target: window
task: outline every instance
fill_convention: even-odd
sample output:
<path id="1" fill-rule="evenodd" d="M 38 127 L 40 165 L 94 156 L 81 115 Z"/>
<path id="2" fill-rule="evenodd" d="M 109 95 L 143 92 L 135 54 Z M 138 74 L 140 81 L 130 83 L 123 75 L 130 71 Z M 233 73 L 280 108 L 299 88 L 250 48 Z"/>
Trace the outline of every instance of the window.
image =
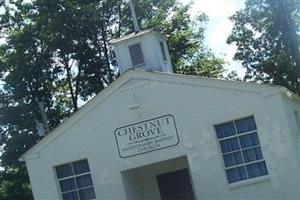
<path id="1" fill-rule="evenodd" d="M 144 60 L 141 47 L 140 43 L 137 43 L 129 46 L 129 50 L 131 58 L 132 63 L 134 67 L 144 64 Z"/>
<path id="2" fill-rule="evenodd" d="M 296 110 L 294 110 L 294 114 L 297 127 L 296 138 L 296 143 L 297 143 L 296 147 L 298 150 L 299 153 L 300 151 L 299 151 L 300 149 L 300 133 L 299 135 L 300 131 L 300 121 L 299 112 Z"/>
<path id="3" fill-rule="evenodd" d="M 162 55 L 164 61 L 167 61 L 167 59 L 164 45 L 162 41 L 160 41 L 160 47 Z"/>
<path id="4" fill-rule="evenodd" d="M 296 122 L 296 123 L 298 130 L 299 132 L 300 130 L 300 121 L 299 112 L 296 110 L 294 110 L 294 114 Z"/>
<path id="5" fill-rule="evenodd" d="M 89 167 L 88 162 L 86 159 L 78 161 L 62 165 L 56 167 L 56 173 L 60 189 L 62 198 L 64 200 L 86 200 L 95 199 L 95 194 L 92 180 Z"/>
<path id="6" fill-rule="evenodd" d="M 263 176 L 268 174 L 266 166 L 262 153 L 258 137 L 256 124 L 253 116 L 221 124 L 215 126 L 217 136 L 220 146 L 224 163 L 226 173 L 228 181 L 228 183 L 232 183 L 257 177 Z"/>

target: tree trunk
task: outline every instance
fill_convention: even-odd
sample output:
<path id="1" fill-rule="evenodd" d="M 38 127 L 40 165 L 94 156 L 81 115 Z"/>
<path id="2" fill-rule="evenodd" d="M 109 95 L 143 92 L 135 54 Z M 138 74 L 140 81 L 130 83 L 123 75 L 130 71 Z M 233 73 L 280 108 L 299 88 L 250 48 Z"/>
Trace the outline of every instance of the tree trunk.
<path id="1" fill-rule="evenodd" d="M 71 69 L 72 63 L 71 66 L 69 66 L 67 58 L 64 62 L 66 68 L 67 76 L 67 81 L 69 88 L 71 96 L 72 103 L 74 112 L 76 112 L 78 109 L 77 97 L 76 97 L 72 84 L 72 80 Z"/>

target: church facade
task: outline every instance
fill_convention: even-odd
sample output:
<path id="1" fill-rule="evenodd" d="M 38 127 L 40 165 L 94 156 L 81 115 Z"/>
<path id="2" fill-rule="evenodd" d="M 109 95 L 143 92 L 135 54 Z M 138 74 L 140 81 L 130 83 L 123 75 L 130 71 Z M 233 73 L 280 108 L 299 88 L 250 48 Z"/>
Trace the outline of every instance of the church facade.
<path id="1" fill-rule="evenodd" d="M 108 200 L 125 199 L 130 200 L 187 199 L 191 200 L 226 199 L 300 199 L 300 154 L 300 110 L 299 97 L 282 87 L 259 85 L 241 82 L 223 81 L 197 77 L 136 70 L 128 70 L 115 81 L 59 127 L 47 135 L 36 145 L 20 158 L 26 162 L 35 200 L 50 200 L 57 199 L 70 200 L 97 199 Z"/>

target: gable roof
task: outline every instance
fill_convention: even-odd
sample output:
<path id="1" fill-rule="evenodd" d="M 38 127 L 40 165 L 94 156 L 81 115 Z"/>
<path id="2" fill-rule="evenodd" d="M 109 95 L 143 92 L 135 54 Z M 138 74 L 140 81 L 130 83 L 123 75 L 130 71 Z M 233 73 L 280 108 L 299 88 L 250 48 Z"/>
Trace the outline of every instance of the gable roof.
<path id="1" fill-rule="evenodd" d="M 155 29 L 148 29 L 146 30 L 140 31 L 136 33 L 137 32 L 134 32 L 130 34 L 120 38 L 114 39 L 110 41 L 110 44 L 114 44 L 112 45 L 119 43 L 133 39 L 144 35 L 151 34 L 157 34 L 161 36 L 162 37 L 166 38 L 167 37 L 163 34 L 159 32 L 154 30 Z"/>
<path id="2" fill-rule="evenodd" d="M 238 81 L 233 81 L 214 79 L 195 76 L 157 72 L 148 72 L 140 70 L 129 70 L 124 73 L 106 88 L 97 95 L 82 107 L 68 119 L 51 132 L 44 136 L 39 142 L 29 149 L 26 153 L 21 156 L 20 161 L 25 161 L 31 158 L 39 157 L 38 152 L 50 144 L 55 140 L 61 136 L 65 131 L 84 116 L 90 112 L 94 107 L 100 104 L 107 98 L 111 95 L 127 82 L 132 79 L 146 80 L 150 80 L 180 84 L 191 85 L 212 88 L 220 88 L 229 90 L 246 92 L 253 93 L 259 93 L 267 97 L 267 96 L 280 95 L 300 103 L 300 98 L 295 94 L 283 87 L 279 86 L 259 84 L 250 83 Z"/>

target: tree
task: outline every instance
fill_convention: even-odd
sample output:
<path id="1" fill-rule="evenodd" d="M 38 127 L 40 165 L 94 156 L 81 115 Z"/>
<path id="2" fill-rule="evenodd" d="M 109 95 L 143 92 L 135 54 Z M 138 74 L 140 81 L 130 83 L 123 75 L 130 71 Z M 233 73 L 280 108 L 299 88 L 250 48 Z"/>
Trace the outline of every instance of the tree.
<path id="1" fill-rule="evenodd" d="M 109 45 L 109 40 L 123 35 L 133 31 L 128 6 L 119 0 L 35 0 L 31 1 L 11 0 L 1 4 L 5 12 L 0 15 L 0 31 L 6 38 L 6 42 L 0 46 L 0 80 L 4 82 L 4 87 L 0 89 L 0 145 L 4 148 L 0 158 L 4 170 L 0 171 L 0 199 L 10 200 L 17 199 L 32 199 L 28 177 L 24 163 L 18 161 L 18 158 L 32 146 L 41 139 L 37 133 L 35 121 L 43 122 L 39 102 L 43 104 L 47 116 L 50 129 L 53 129 L 80 108 L 80 102 L 85 102 L 94 96 L 113 81 L 118 73 L 114 54 Z M 203 14 L 193 21 L 188 14 L 189 6 L 183 6 L 174 0 L 146 0 L 144 1 L 136 1 L 136 9 L 142 29 L 153 27 L 169 35 L 169 42 L 172 61 L 177 73 L 200 75 L 219 77 L 223 70 L 222 66 L 223 61 L 215 57 L 203 44 L 203 38 L 204 26 L 208 18 Z"/>
<path id="2" fill-rule="evenodd" d="M 55 102 L 52 95 L 54 92 L 53 82 L 58 76 L 56 69 L 51 67 L 51 54 L 47 48 L 38 41 L 34 35 L 36 34 L 29 25 L 21 31 L 13 34 L 7 42 L 7 44 L 2 46 L 1 51 L 1 55 L 5 55 L 2 60 L 0 68 L 5 81 L 4 89 L 1 94 L 0 105 L 0 116 L 1 128 L 0 132 L 1 136 L 0 142 L 0 146 L 4 145 L 3 153 L 1 156 L 1 165 L 5 169 L 1 172 L 3 199 L 32 199 L 25 164 L 17 161 L 21 154 L 25 153 L 28 148 L 35 144 L 39 139 L 35 129 L 35 120 L 42 122 L 40 111 L 36 101 L 42 101 L 47 111 L 50 127 L 56 127 L 68 114 L 68 110 L 63 106 Z"/>
<path id="3" fill-rule="evenodd" d="M 300 3 L 296 0 L 282 0 L 278 1 L 268 0 L 247 0 L 245 9 L 239 11 L 234 15 L 231 18 L 234 24 L 232 32 L 227 41 L 229 43 L 234 43 L 239 47 L 234 58 L 242 61 L 243 66 L 247 68 L 246 79 L 259 82 L 276 84 L 284 86 L 296 93 L 300 95 L 300 33 L 299 29 L 300 25 Z"/>

